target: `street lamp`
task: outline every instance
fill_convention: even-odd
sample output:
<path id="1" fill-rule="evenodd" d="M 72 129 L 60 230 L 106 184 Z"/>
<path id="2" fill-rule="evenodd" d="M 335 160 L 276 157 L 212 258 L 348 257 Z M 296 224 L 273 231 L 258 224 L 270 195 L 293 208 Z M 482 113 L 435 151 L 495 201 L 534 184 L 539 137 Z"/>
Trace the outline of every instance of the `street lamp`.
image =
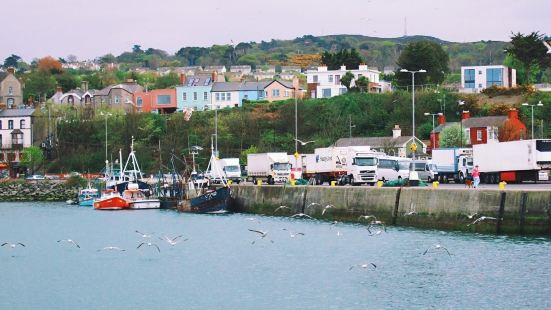
<path id="1" fill-rule="evenodd" d="M 468 112 L 461 109 L 460 118 L 460 146 L 462 149 L 463 145 L 463 127 L 462 123 L 463 119 L 463 113 Z M 458 103 L 459 106 L 461 106 L 465 105 L 465 102 L 461 100 L 459 100 Z"/>
<path id="2" fill-rule="evenodd" d="M 100 115 L 105 116 L 105 154 L 106 162 L 108 159 L 108 154 L 107 137 L 107 120 L 108 116 L 112 116 L 112 114 L 108 112 L 105 113 L 101 112 L 100 111 Z"/>
<path id="3" fill-rule="evenodd" d="M 426 70 L 422 69 L 416 71 L 412 71 L 405 69 L 401 69 L 400 72 L 405 73 L 411 73 L 412 77 L 412 143 L 416 143 L 415 138 L 415 88 L 414 79 L 415 73 L 426 73 Z M 412 160 L 415 160 L 415 151 L 412 151 Z M 413 165 L 411 165 L 410 170 L 413 171 Z"/>
<path id="4" fill-rule="evenodd" d="M 444 114 L 440 112 L 438 113 L 433 113 L 425 112 L 424 115 L 427 116 L 432 116 L 432 138 L 432 145 L 434 149 L 436 147 L 436 143 L 434 130 L 435 126 L 435 116 L 440 116 Z"/>
<path id="5" fill-rule="evenodd" d="M 531 138 L 534 139 L 534 106 L 543 106 L 542 102 L 540 101 L 535 105 L 531 105 L 527 103 L 522 103 L 522 106 L 530 106 L 531 108 Z"/>

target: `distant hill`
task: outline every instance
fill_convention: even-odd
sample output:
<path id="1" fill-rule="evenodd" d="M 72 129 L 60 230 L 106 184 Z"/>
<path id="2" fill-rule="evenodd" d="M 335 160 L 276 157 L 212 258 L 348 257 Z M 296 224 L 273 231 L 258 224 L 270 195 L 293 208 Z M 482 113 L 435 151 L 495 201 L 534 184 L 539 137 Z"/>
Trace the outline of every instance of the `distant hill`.
<path id="1" fill-rule="evenodd" d="M 141 51 L 126 52 L 117 57 L 118 63 L 133 63 L 137 65 L 154 66 L 173 65 L 230 65 L 235 64 L 257 66 L 268 64 L 273 65 L 299 65 L 303 67 L 316 64 L 320 60 L 316 56 L 320 53 L 326 51 L 334 52 L 343 49 L 355 48 L 361 53 L 370 67 L 377 67 L 381 70 L 385 67 L 396 67 L 395 63 L 404 47 L 410 42 L 422 40 L 430 40 L 442 45 L 449 54 L 450 58 L 450 69 L 457 72 L 462 65 L 473 65 L 502 64 L 505 56 L 503 51 L 509 42 L 491 41 L 485 41 L 462 43 L 445 41 L 431 36 L 407 36 L 395 38 L 382 38 L 357 35 L 336 35 L 318 36 L 306 35 L 290 40 L 276 40 L 256 42 L 240 42 L 233 47 L 229 45 L 214 45 L 210 47 L 183 47 L 174 55 L 169 55 L 165 52 L 151 48 Z"/>

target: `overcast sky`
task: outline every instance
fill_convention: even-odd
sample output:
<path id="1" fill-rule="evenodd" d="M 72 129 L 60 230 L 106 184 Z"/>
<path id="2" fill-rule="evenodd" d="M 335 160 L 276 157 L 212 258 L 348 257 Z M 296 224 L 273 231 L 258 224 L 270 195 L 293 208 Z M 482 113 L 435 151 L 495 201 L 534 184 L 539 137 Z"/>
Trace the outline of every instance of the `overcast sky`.
<path id="1" fill-rule="evenodd" d="M 536 30 L 551 36 L 551 0 L 506 1 L 502 0 L 357 0 L 337 1 L 315 0 L 204 0 L 200 1 L 168 0 L 147 1 L 141 0 L 10 0 L 2 3 L 3 21 L 0 33 L 3 42 L 0 46 L 0 60 L 12 54 L 20 55 L 26 61 L 45 56 L 65 57 L 71 53 L 81 59 L 95 58 L 110 53 L 118 55 L 124 51 L 130 51 L 133 44 L 162 49 L 172 54 L 183 46 L 201 46 L 276 39 L 292 39 L 303 35 L 354 34 L 381 37 L 399 37 L 404 35 L 407 18 L 407 35 L 429 35 L 445 40 L 459 42 L 486 40 L 508 41 L 511 32 L 529 33 Z"/>

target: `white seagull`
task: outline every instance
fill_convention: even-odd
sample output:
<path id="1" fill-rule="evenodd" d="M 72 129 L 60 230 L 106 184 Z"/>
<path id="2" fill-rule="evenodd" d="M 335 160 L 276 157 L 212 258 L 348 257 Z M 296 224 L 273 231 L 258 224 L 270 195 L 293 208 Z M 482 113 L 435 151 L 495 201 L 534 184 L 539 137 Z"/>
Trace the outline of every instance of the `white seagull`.
<path id="1" fill-rule="evenodd" d="M 327 210 L 327 209 L 332 208 L 334 208 L 334 206 L 330 204 L 326 206 L 325 206 L 322 212 L 322 215 L 324 215 Z"/>
<path id="2" fill-rule="evenodd" d="M 64 242 L 71 243 L 78 248 L 80 248 L 80 247 L 74 240 L 70 239 L 63 239 L 61 240 L 56 241 L 59 242 L 57 243 Z"/>
<path id="3" fill-rule="evenodd" d="M 373 270 L 377 268 L 377 266 L 373 263 L 366 263 L 364 264 L 359 264 L 350 266 L 349 271 L 353 269 L 355 267 L 359 267 L 364 269 L 368 269 L 369 267 L 373 267 Z"/>
<path id="4" fill-rule="evenodd" d="M 116 251 L 126 251 L 126 250 L 119 247 L 113 246 L 107 246 L 101 249 L 96 250 L 99 251 L 103 251 L 107 250 Z"/>
<path id="5" fill-rule="evenodd" d="M 321 207 L 321 204 L 314 202 L 311 203 L 307 206 L 305 207 L 307 208 L 317 205 Z"/>
<path id="6" fill-rule="evenodd" d="M 156 248 L 160 254 L 160 248 L 156 244 L 149 242 L 145 243 L 147 242 L 144 242 L 140 243 L 137 247 L 137 249 L 141 247 L 141 246 L 145 244 L 146 245 L 150 247 L 152 246 Z"/>
<path id="7" fill-rule="evenodd" d="M 543 43 L 547 48 L 548 49 L 547 54 L 551 54 L 551 45 L 544 40 Z"/>
<path id="8" fill-rule="evenodd" d="M 423 254 L 424 255 L 428 253 L 431 249 L 438 250 L 445 250 L 450 257 L 451 255 L 447 248 L 446 248 L 439 244 L 437 244 L 433 246 L 428 248 Z"/>
<path id="9" fill-rule="evenodd" d="M 135 232 L 141 235 L 142 238 L 151 238 L 153 233 L 149 234 L 139 232 L 141 231 L 136 230 Z"/>
<path id="10" fill-rule="evenodd" d="M 290 209 L 289 207 L 285 206 L 281 206 L 277 208 L 276 208 L 273 213 L 274 215 L 278 210 L 285 209 Z"/>
<path id="11" fill-rule="evenodd" d="M 489 220 L 493 221 L 497 221 L 498 219 L 499 218 L 484 216 L 482 216 L 478 218 L 470 224 L 466 225 L 468 226 L 475 225 L 483 221 Z"/>
<path id="12" fill-rule="evenodd" d="M 306 214 L 302 213 L 297 213 L 299 214 L 295 214 L 291 216 L 289 217 L 291 218 L 301 218 L 314 219 L 314 218 Z"/>
<path id="13" fill-rule="evenodd" d="M 308 141 L 305 142 L 298 139 L 293 139 L 298 142 L 303 146 L 308 144 L 311 143 L 315 142 L 314 140 Z"/>
<path id="14" fill-rule="evenodd" d="M 285 228 L 282 228 L 282 230 L 289 231 L 290 235 L 290 237 L 294 238 L 294 237 L 298 235 L 302 235 L 304 236 L 305 234 L 300 232 L 296 233 L 290 231 Z"/>
<path id="15" fill-rule="evenodd" d="M 368 220 L 371 218 L 375 220 L 376 222 L 377 218 L 375 216 L 371 215 L 362 215 L 358 217 L 358 220 L 363 220 L 361 219 Z"/>
<path id="16" fill-rule="evenodd" d="M 159 239 L 165 241 L 172 246 L 173 246 L 179 243 L 180 242 L 184 242 L 188 240 L 188 238 L 184 239 L 180 241 L 175 241 L 179 238 L 183 237 L 183 235 L 180 235 L 173 238 L 171 238 L 165 235 L 163 238 L 159 237 Z"/>
<path id="17" fill-rule="evenodd" d="M 254 232 L 260 235 L 260 239 L 264 239 L 267 235 L 268 232 L 266 231 L 255 230 L 253 229 L 248 229 L 249 231 Z M 255 244 L 256 240 L 255 240 L 251 242 L 251 244 Z M 273 244 L 273 240 L 269 240 L 272 242 Z"/>
<path id="18" fill-rule="evenodd" d="M 478 217 L 478 213 L 473 213 L 475 214 L 467 215 L 466 215 L 468 219 L 472 219 L 476 217 L 477 215 Z"/>
<path id="19" fill-rule="evenodd" d="M 19 243 L 12 243 L 6 242 L 0 245 L 0 246 L 5 247 L 3 246 L 7 246 L 11 248 L 15 248 L 17 246 L 27 247 L 22 243 L 18 242 Z"/>

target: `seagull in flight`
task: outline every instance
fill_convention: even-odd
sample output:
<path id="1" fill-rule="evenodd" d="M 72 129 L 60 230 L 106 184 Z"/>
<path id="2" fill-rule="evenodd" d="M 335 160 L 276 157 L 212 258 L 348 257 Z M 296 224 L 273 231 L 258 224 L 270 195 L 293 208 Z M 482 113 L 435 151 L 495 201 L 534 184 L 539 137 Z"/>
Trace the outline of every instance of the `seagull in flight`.
<path id="1" fill-rule="evenodd" d="M 326 211 L 330 208 L 334 208 L 334 206 L 330 204 L 326 206 L 325 206 L 323 210 L 322 211 L 322 215 L 324 215 Z"/>
<path id="2" fill-rule="evenodd" d="M 446 248 L 439 244 L 435 244 L 434 246 L 428 248 L 423 254 L 423 255 L 427 254 L 430 250 L 445 250 L 450 257 L 451 255 L 447 248 Z"/>
<path id="3" fill-rule="evenodd" d="M 285 209 L 289 209 L 290 211 L 290 208 L 286 206 L 281 206 L 277 208 L 276 208 L 273 213 L 274 214 L 279 210 Z"/>
<path id="4" fill-rule="evenodd" d="M 180 241 L 175 241 L 179 238 L 183 237 L 183 235 L 180 235 L 173 238 L 171 238 L 165 235 L 163 238 L 159 237 L 159 239 L 165 241 L 172 246 L 173 246 L 179 243 L 180 242 L 184 242 L 188 240 L 188 238 L 184 239 Z"/>
<path id="5" fill-rule="evenodd" d="M 290 237 L 294 238 L 294 237 L 298 235 L 302 235 L 304 236 L 305 234 L 300 232 L 296 233 L 290 231 L 285 228 L 282 228 L 282 230 L 289 231 L 290 235 Z"/>
<path id="6" fill-rule="evenodd" d="M 373 219 L 376 221 L 377 219 L 375 216 L 371 215 L 362 215 L 358 217 L 358 220 L 368 220 L 372 218 Z"/>
<path id="7" fill-rule="evenodd" d="M 308 144 L 311 143 L 315 142 L 314 140 L 308 141 L 305 142 L 298 139 L 293 139 L 298 142 L 303 146 Z"/>
<path id="8" fill-rule="evenodd" d="M 289 217 L 290 218 L 301 218 L 314 219 L 314 218 L 306 214 L 302 213 L 297 213 L 299 214 L 295 214 Z"/>
<path id="9" fill-rule="evenodd" d="M 265 238 L 266 237 L 268 232 L 267 231 L 263 231 L 251 229 L 248 229 L 249 231 L 254 232 L 261 235 L 261 238 Z"/>
<path id="10" fill-rule="evenodd" d="M 137 249 L 141 247 L 141 246 L 145 244 L 146 245 L 150 247 L 152 246 L 156 248 L 160 254 L 160 249 L 157 244 L 149 242 L 145 243 L 147 242 L 144 242 L 140 243 L 137 247 Z"/>
<path id="11" fill-rule="evenodd" d="M 544 40 L 543 43 L 547 48 L 548 49 L 547 54 L 551 54 L 551 45 Z"/>
<path id="12" fill-rule="evenodd" d="M 368 269 L 369 267 L 373 267 L 373 270 L 377 268 L 377 266 L 373 263 L 365 263 L 363 264 L 359 264 L 350 266 L 349 271 L 350 271 L 355 267 L 363 268 L 364 269 Z"/>
<path id="13" fill-rule="evenodd" d="M 80 247 L 74 240 L 70 239 L 63 239 L 61 240 L 56 241 L 59 242 L 57 243 L 64 242 L 71 243 L 78 248 L 80 248 Z"/>
<path id="14" fill-rule="evenodd" d="M 321 204 L 314 202 L 311 203 L 307 206 L 305 207 L 307 208 L 317 205 L 321 207 Z"/>
<path id="15" fill-rule="evenodd" d="M 415 204 L 412 202 L 410 205 L 410 211 L 405 214 L 405 216 L 409 216 L 416 215 L 417 213 L 415 209 Z"/>
<path id="16" fill-rule="evenodd" d="M 475 214 L 467 215 L 466 215 L 468 219 L 471 219 L 476 218 L 477 215 L 478 217 L 478 213 L 473 213 Z"/>
<path id="17" fill-rule="evenodd" d="M 141 233 L 140 231 L 136 230 L 135 232 L 141 235 L 142 238 L 151 238 L 152 236 L 152 232 L 151 234 Z"/>
<path id="18" fill-rule="evenodd" d="M 116 251 L 126 251 L 126 250 L 119 247 L 113 246 L 108 246 L 101 249 L 96 250 L 99 251 L 103 251 L 107 250 Z"/>
<path id="19" fill-rule="evenodd" d="M 19 243 L 12 243 L 6 242 L 0 245 L 0 246 L 5 247 L 3 246 L 7 246 L 13 249 L 14 248 L 18 246 L 26 247 L 23 243 L 17 242 Z"/>
<path id="20" fill-rule="evenodd" d="M 487 220 L 496 221 L 498 220 L 498 218 L 485 216 L 482 216 L 478 218 L 470 224 L 466 225 L 468 226 L 475 225 L 479 223 Z"/>

